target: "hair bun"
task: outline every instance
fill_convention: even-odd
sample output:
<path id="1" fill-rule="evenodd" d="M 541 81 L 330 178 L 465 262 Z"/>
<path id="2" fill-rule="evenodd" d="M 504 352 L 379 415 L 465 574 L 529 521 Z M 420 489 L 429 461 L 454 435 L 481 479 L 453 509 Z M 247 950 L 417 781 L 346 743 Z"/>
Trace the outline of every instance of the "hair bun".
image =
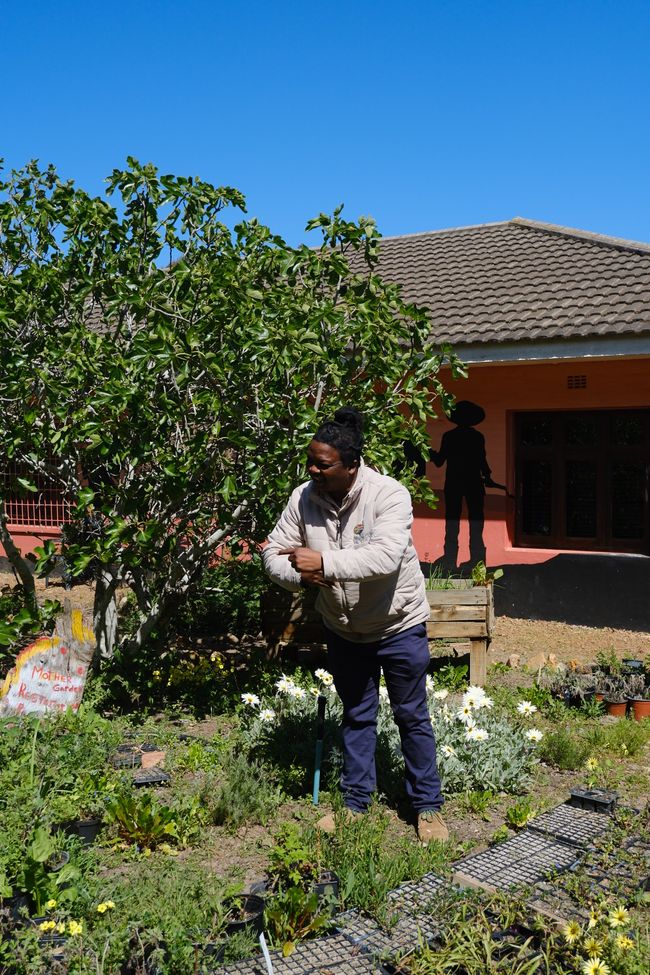
<path id="1" fill-rule="evenodd" d="M 353 407 L 346 406 L 337 410 L 334 415 L 334 420 L 338 423 L 360 433 L 362 432 L 364 425 L 364 415 L 359 411 Z"/>

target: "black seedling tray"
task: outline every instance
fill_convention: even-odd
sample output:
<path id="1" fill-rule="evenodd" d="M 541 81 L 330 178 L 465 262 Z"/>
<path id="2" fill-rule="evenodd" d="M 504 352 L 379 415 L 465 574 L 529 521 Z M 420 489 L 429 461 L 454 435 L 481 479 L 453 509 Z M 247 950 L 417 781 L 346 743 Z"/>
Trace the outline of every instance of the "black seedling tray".
<path id="1" fill-rule="evenodd" d="M 338 934 L 332 936 L 301 942 L 288 957 L 284 958 L 280 952 L 270 952 L 274 975 L 318 975 L 330 971 L 336 975 L 373 975 L 377 970 L 371 957 L 362 954 L 345 938 Z M 223 975 L 269 975 L 264 958 L 260 955 L 255 958 L 229 964 L 210 971 Z"/>
<path id="2" fill-rule="evenodd" d="M 130 750 L 117 753 L 110 758 L 110 763 L 114 769 L 120 769 L 139 768 L 142 764 L 142 756 L 140 752 Z"/>
<path id="3" fill-rule="evenodd" d="M 610 825 L 610 818 L 599 813 L 587 810 L 568 803 L 564 803 L 528 822 L 528 829 L 552 837 L 557 840 L 582 848 L 589 846 L 593 839 L 607 831 Z"/>
<path id="4" fill-rule="evenodd" d="M 382 927 L 372 918 L 358 910 L 351 910 L 335 917 L 336 928 L 355 945 L 376 956 L 382 956 L 414 948 L 423 943 L 433 943 L 441 934 L 440 920 L 427 914 L 428 906 L 440 892 L 448 886 L 447 881 L 432 873 L 418 881 L 405 883 L 388 894 L 386 912 L 387 928 Z"/>
<path id="5" fill-rule="evenodd" d="M 618 793 L 604 790 L 584 788 L 585 789 L 574 789 L 570 790 L 570 797 L 569 804 L 584 810 L 600 813 L 613 813 L 617 803 L 618 797 Z"/>
<path id="6" fill-rule="evenodd" d="M 512 887 L 522 885 L 529 886 L 545 878 L 550 871 L 560 872 L 567 869 L 576 862 L 577 854 L 575 847 L 548 838 L 527 828 L 517 836 L 481 853 L 466 858 L 457 863 L 455 879 L 462 884 L 506 890 Z"/>
<path id="7" fill-rule="evenodd" d="M 155 769 L 139 771 L 133 777 L 133 785 L 137 787 L 168 784 L 171 780 L 171 777 L 168 773 Z"/>

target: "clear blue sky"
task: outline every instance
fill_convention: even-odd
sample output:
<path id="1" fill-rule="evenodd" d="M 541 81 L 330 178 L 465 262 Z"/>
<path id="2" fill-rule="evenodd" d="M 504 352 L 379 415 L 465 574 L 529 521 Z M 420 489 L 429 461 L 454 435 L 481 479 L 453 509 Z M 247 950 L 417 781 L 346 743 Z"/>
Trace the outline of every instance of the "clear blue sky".
<path id="1" fill-rule="evenodd" d="M 101 191 L 103 178 L 129 154 L 163 169 L 238 186 L 248 198 L 250 212 L 296 243 L 308 218 L 343 201 L 346 215 L 373 214 L 385 236 L 506 219 L 517 215 L 650 242 L 650 3 L 646 0 L 459 0 L 420 2 L 274 0 L 226 3 L 206 0 L 4 0 L 1 7 L 2 56 L 1 63 L 0 153 L 11 168 L 37 156 L 94 193 Z"/>

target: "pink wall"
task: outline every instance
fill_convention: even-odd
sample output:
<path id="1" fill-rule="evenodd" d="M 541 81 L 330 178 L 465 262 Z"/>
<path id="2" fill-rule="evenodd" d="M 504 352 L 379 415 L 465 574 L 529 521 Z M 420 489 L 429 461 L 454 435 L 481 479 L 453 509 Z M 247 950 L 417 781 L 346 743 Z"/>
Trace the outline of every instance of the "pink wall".
<path id="1" fill-rule="evenodd" d="M 650 359 L 632 359 L 592 360 L 584 358 L 543 364 L 520 364 L 470 367 L 468 380 L 453 381 L 443 375 L 443 381 L 459 400 L 470 400 L 482 405 L 487 417 L 478 428 L 485 438 L 487 456 L 494 480 L 507 485 L 510 493 L 514 493 L 514 461 L 512 439 L 513 413 L 527 410 L 556 410 L 650 407 Z M 486 496 L 484 537 L 489 565 L 546 562 L 558 554 L 558 550 L 514 547 L 514 502 L 501 491 L 489 489 Z M 427 475 L 440 500 L 435 512 L 423 505 L 415 506 L 414 542 L 421 559 L 433 562 L 442 555 L 444 532 L 444 505 L 443 490 L 445 470 L 430 463 L 427 467 Z M 464 511 L 459 540 L 459 563 L 469 560 L 468 529 Z M 442 420 L 431 426 L 431 441 L 434 449 L 438 449 L 443 431 L 454 427 L 448 421 Z M 571 375 L 587 376 L 586 388 L 568 389 L 567 378 Z"/>

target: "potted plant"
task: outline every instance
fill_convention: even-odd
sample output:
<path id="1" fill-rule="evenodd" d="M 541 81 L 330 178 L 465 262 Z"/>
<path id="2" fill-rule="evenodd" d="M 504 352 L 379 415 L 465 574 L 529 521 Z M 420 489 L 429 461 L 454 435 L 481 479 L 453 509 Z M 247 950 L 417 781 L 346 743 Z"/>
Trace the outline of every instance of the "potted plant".
<path id="1" fill-rule="evenodd" d="M 650 689 L 644 688 L 643 692 L 641 692 L 635 697 L 631 698 L 630 702 L 633 715 L 635 720 L 642 720 L 646 718 L 650 718 Z"/>
<path id="2" fill-rule="evenodd" d="M 226 935 L 230 936 L 243 931 L 248 931 L 258 935 L 264 932 L 264 915 L 265 901 L 261 896 L 251 893 L 242 893 L 225 898 L 224 904 L 225 914 L 224 918 Z"/>
<path id="3" fill-rule="evenodd" d="M 319 901 L 326 900 L 337 901 L 339 893 L 339 879 L 335 872 L 323 867 L 320 861 L 320 846 L 315 857 L 306 846 L 296 825 L 290 823 L 284 825 L 278 835 L 277 841 L 269 855 L 270 866 L 267 875 L 267 889 L 274 891 L 291 887 L 297 887 L 308 893 L 313 892 L 317 894 Z"/>

